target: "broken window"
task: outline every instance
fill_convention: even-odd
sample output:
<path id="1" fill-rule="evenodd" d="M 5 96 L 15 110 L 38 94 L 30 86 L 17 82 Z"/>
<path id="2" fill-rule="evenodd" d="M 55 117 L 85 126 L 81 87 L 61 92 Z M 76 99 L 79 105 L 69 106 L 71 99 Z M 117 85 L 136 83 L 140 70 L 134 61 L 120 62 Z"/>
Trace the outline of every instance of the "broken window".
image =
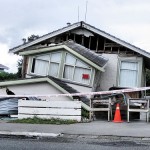
<path id="1" fill-rule="evenodd" d="M 80 83 L 88 85 L 90 85 L 92 81 L 92 67 L 91 67 L 82 61 L 75 57 L 69 53 L 65 52 L 63 52 L 57 51 L 59 52 L 56 52 L 40 55 L 35 56 L 32 60 L 31 71 L 33 74 L 41 76 L 47 76 L 47 75 L 61 78 L 76 82 L 76 83 Z M 63 53 L 63 55 L 61 54 Z"/>
<path id="2" fill-rule="evenodd" d="M 53 53 L 45 55 L 37 56 L 34 58 L 33 59 L 32 63 L 31 72 L 36 74 L 37 75 L 41 75 L 43 76 L 48 75 L 57 77 L 58 76 L 59 66 L 61 59 L 61 53 L 59 52 L 55 53 Z"/>
<path id="3" fill-rule="evenodd" d="M 86 84 L 90 84 L 91 74 L 92 68 L 91 68 L 87 65 L 81 61 L 78 60 L 78 59 L 67 53 L 65 59 L 64 69 L 63 78 L 73 81 L 80 83 Z"/>

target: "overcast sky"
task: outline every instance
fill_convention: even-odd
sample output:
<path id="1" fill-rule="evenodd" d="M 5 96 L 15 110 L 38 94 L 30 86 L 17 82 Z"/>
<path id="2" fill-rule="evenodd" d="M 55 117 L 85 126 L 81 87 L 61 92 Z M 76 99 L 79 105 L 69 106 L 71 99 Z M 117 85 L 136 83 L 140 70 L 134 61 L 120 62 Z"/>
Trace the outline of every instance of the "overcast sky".
<path id="1" fill-rule="evenodd" d="M 0 0 L 0 56 L 0 63 L 9 67 L 9 72 L 16 72 L 16 63 L 19 58 L 18 56 L 12 54 L 8 54 L 8 50 L 13 47 L 23 43 L 21 38 L 26 38 L 32 34 L 38 35 L 42 35 L 66 26 L 67 22 L 73 23 L 78 22 L 78 6 L 79 8 L 79 21 L 85 21 L 86 0 L 21 0 Z M 150 0 L 88 0 L 87 5 L 87 9 L 86 22 L 117 37 L 145 50 L 150 52 Z"/>

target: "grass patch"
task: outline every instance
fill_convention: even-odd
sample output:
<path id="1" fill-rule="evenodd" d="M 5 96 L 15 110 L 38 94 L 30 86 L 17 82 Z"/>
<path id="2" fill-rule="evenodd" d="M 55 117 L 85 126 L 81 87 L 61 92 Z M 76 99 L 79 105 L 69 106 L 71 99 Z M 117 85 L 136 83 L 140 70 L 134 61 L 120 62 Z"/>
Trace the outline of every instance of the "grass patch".
<path id="1" fill-rule="evenodd" d="M 11 123 L 20 123 L 35 124 L 54 124 L 58 125 L 63 124 L 73 124 L 78 122 L 75 120 L 69 120 L 57 119 L 53 118 L 49 119 L 42 119 L 37 117 L 33 117 L 33 118 L 20 119 L 8 121 Z"/>

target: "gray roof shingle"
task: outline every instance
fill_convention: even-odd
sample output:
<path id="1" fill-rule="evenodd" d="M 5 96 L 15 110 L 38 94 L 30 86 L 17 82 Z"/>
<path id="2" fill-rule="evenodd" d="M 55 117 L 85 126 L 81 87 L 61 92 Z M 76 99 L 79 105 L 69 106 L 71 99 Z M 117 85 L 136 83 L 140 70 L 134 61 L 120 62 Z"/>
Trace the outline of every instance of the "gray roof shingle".
<path id="1" fill-rule="evenodd" d="M 50 76 L 47 77 L 54 82 L 65 90 L 70 93 L 80 93 L 80 92 L 76 90 L 67 84 L 66 82 L 54 77 Z M 88 105 L 89 105 L 90 100 L 88 100 L 90 99 L 85 96 L 73 96 L 73 98 L 79 98 L 79 100 Z"/>
<path id="2" fill-rule="evenodd" d="M 85 47 L 79 44 L 78 44 L 71 40 L 64 42 L 63 44 L 75 51 L 89 60 L 94 63 L 101 67 L 104 67 L 108 61 L 108 59 L 99 54 L 97 54 L 94 52 L 93 52 L 89 49 L 88 49 Z"/>

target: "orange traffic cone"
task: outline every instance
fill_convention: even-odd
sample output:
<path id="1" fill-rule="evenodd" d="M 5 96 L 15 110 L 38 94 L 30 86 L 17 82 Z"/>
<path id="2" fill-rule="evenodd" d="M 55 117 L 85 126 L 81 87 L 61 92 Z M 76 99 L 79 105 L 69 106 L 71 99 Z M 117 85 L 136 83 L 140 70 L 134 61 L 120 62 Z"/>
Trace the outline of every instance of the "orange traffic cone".
<path id="1" fill-rule="evenodd" d="M 120 106 L 118 102 L 116 106 L 115 116 L 113 122 L 118 123 L 124 122 L 121 120 Z"/>

